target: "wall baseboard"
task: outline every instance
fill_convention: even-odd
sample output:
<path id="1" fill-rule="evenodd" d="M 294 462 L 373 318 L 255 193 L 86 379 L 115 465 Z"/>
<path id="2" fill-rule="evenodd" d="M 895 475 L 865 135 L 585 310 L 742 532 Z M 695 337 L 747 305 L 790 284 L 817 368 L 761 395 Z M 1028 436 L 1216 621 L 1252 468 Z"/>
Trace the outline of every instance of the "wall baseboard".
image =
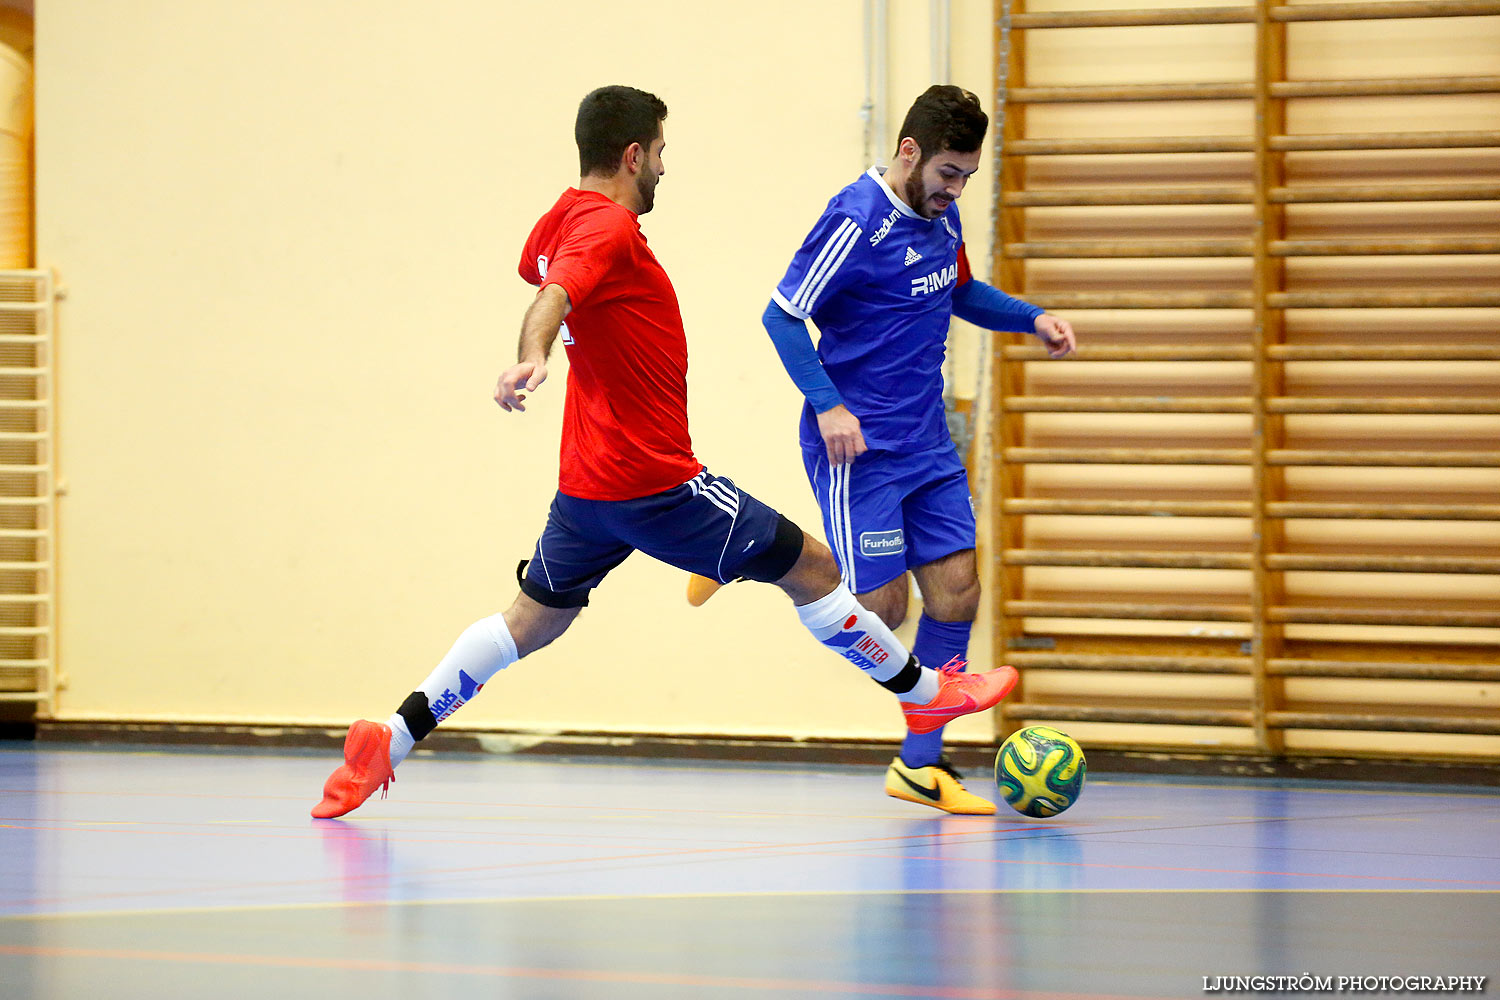
<path id="1" fill-rule="evenodd" d="M 611 756 L 666 759 L 885 766 L 897 750 L 896 744 L 883 742 L 685 734 L 611 734 L 572 732 L 551 733 L 449 730 L 433 732 L 422 744 L 423 750 L 439 753 L 478 753 L 535 756 Z M 1108 750 L 1095 748 L 1088 751 L 1089 771 L 1095 775 L 1115 774 L 1282 778 L 1500 787 L 1500 761 L 1432 760 L 1337 757 L 1286 757 L 1155 750 Z M 338 752 L 346 730 L 311 726 L 262 726 L 216 724 L 43 721 L 0 729 L 0 739 L 29 740 L 54 745 L 137 745 L 194 747 L 305 748 Z M 947 749 L 955 765 L 979 777 L 992 769 L 995 747 L 958 742 Z"/>

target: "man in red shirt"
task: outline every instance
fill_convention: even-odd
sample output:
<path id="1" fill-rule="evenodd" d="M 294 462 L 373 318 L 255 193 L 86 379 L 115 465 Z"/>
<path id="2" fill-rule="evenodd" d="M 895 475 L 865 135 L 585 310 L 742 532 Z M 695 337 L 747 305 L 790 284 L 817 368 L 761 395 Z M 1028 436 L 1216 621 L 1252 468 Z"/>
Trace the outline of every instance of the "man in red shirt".
<path id="1" fill-rule="evenodd" d="M 910 729 L 928 732 L 959 716 L 992 707 L 1012 689 L 1018 677 L 1010 666 L 979 674 L 938 671 L 917 662 L 881 621 L 856 602 L 827 546 L 725 478 L 713 475 L 693 457 L 686 418 L 686 339 L 675 291 L 640 230 L 638 217 L 650 211 L 662 175 L 666 107 L 657 97 L 629 87 L 604 87 L 583 98 L 575 126 L 581 177 L 536 224 L 523 251 L 519 274 L 539 290 L 523 321 L 517 363 L 500 376 L 494 397 L 504 411 L 524 411 L 523 399 L 547 380 L 547 358 L 559 333 L 570 357 L 558 488 L 532 558 L 518 570 L 521 588 L 509 609 L 470 625 L 435 669 L 384 724 L 359 719 L 345 737 L 345 762 L 330 775 L 313 817 L 345 815 L 387 784 L 409 751 L 501 669 L 561 636 L 588 602 L 590 590 L 634 550 L 722 583 L 737 578 L 773 583 L 791 598 L 801 621 L 813 635 L 899 697 Z"/>

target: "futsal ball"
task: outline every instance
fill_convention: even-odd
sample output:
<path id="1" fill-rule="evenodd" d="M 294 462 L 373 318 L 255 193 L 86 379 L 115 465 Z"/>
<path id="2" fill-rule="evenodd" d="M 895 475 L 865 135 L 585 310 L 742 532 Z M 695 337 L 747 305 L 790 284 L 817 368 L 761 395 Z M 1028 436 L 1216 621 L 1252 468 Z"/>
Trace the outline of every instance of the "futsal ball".
<path id="1" fill-rule="evenodd" d="M 1062 812 L 1071 806 L 1081 792 L 1085 780 L 1086 762 L 1082 749 L 1071 737 L 1057 730 L 1042 725 L 1021 729 L 1006 739 L 998 752 L 995 765 L 995 781 L 1005 801 L 1018 812 L 1031 817 L 1048 817 Z"/>

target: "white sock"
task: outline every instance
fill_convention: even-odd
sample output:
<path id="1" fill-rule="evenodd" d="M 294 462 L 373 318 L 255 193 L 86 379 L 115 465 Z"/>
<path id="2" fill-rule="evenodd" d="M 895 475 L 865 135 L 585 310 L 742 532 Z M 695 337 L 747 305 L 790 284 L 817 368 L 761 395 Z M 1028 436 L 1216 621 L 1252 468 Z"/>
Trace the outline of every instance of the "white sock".
<path id="1" fill-rule="evenodd" d="M 911 655 L 879 617 L 863 607 L 845 585 L 841 583 L 831 593 L 820 599 L 796 609 L 805 627 L 823 644 L 848 659 L 878 682 L 889 681 L 907 666 Z M 922 666 L 915 690 L 926 690 L 929 680 L 931 691 L 920 703 L 930 701 L 937 691 L 937 671 Z M 912 696 L 912 692 L 897 692 L 904 701 Z"/>
<path id="2" fill-rule="evenodd" d="M 390 764 L 393 769 L 400 764 L 414 747 L 415 741 L 408 728 L 404 719 L 397 713 L 393 713 L 386 722 L 391 731 L 391 738 L 389 752 Z"/>
<path id="3" fill-rule="evenodd" d="M 897 696 L 903 702 L 919 705 L 925 705 L 933 700 L 938 693 L 940 677 L 937 670 L 924 667 L 916 686 L 908 692 Z"/>
<path id="4" fill-rule="evenodd" d="M 388 723 L 392 728 L 391 757 L 393 767 L 406 757 L 415 743 L 474 696 L 497 672 L 519 660 L 517 648 L 502 614 L 495 614 L 472 624 L 458 638 L 434 670 L 410 696 Z"/>

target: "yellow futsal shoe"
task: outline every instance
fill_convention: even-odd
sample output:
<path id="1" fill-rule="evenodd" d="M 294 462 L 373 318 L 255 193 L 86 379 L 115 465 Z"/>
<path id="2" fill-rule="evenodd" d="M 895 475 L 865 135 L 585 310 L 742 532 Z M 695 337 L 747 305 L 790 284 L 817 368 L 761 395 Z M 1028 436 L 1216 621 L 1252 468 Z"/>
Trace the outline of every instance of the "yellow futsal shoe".
<path id="1" fill-rule="evenodd" d="M 689 604 L 694 607 L 702 606 L 724 585 L 716 580 L 696 574 L 692 574 L 687 584 L 687 599 Z"/>
<path id="2" fill-rule="evenodd" d="M 942 757 L 937 764 L 915 768 L 907 766 L 898 754 L 887 769 L 885 780 L 885 791 L 890 796 L 907 801 L 932 807 L 952 814 L 971 815 L 993 815 L 997 811 L 994 804 L 967 791 L 961 781 L 961 776 L 951 765 L 947 756 Z"/>

